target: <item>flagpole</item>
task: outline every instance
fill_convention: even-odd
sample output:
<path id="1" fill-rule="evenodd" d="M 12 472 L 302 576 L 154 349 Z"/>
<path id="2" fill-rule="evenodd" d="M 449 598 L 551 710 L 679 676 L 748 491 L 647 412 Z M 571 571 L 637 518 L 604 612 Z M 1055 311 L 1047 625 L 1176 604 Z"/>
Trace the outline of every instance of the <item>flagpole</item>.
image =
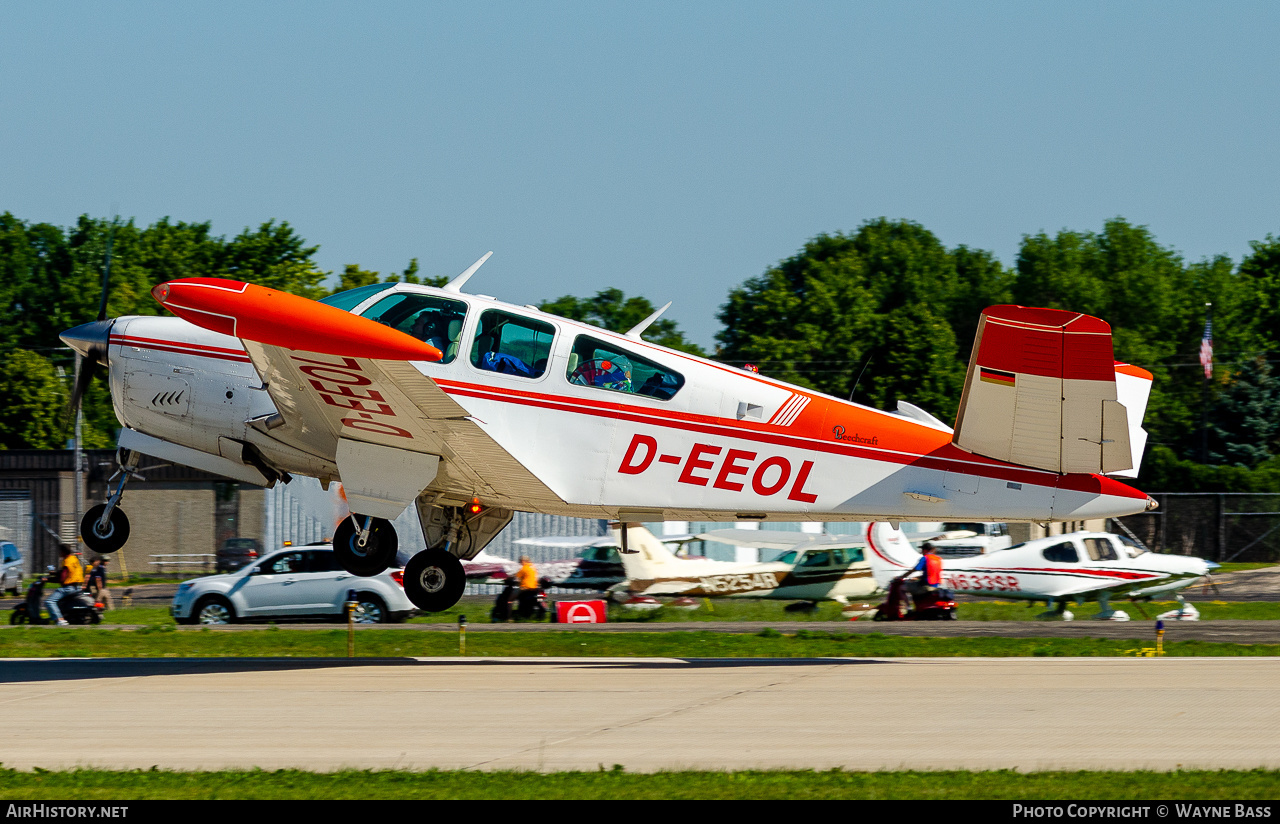
<path id="1" fill-rule="evenodd" d="M 1209 388 L 1212 372 L 1212 339 L 1211 335 L 1212 303 L 1205 303 L 1206 311 L 1205 331 L 1202 339 L 1200 360 L 1203 368 L 1202 393 L 1200 462 L 1204 464 L 1208 464 L 1208 450 L 1207 417 L 1209 398 Z"/>

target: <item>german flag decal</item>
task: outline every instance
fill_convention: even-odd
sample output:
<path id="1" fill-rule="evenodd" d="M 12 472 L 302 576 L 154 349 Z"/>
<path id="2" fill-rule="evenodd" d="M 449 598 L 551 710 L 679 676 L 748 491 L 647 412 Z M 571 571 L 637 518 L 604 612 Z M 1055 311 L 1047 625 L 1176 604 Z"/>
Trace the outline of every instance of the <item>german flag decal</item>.
<path id="1" fill-rule="evenodd" d="M 1014 387 L 1016 383 L 1016 377 L 1015 373 L 996 370 L 983 367 L 980 367 L 980 380 L 1005 386 Z"/>

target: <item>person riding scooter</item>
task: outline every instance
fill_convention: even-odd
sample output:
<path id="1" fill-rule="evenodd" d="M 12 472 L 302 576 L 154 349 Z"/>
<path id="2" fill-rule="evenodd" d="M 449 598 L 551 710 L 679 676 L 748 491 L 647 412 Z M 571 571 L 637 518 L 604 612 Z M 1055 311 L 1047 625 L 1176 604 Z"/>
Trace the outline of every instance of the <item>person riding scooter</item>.
<path id="1" fill-rule="evenodd" d="M 58 549 L 62 560 L 57 575 L 60 586 L 44 600 L 44 606 L 53 621 L 62 626 L 69 625 L 59 607 L 59 602 L 66 596 L 77 594 L 85 588 L 85 578 L 83 565 L 68 544 L 61 544 Z"/>
<path id="2" fill-rule="evenodd" d="M 906 581 L 906 589 L 913 599 L 928 592 L 936 591 L 942 585 L 942 561 L 935 551 L 935 545 L 931 542 L 925 542 L 922 547 L 922 555 L 915 566 L 900 577 Z M 921 579 L 908 580 L 916 571 L 921 573 Z"/>

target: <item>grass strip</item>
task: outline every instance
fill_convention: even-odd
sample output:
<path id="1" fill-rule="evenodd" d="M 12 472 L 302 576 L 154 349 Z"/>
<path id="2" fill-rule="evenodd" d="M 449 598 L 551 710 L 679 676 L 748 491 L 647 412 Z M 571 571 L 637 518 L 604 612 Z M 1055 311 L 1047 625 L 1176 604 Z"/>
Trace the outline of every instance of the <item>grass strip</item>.
<path id="1" fill-rule="evenodd" d="M 694 612 L 665 607 L 649 613 L 631 614 L 615 606 L 610 610 L 610 620 L 615 623 L 684 622 L 694 624 L 707 621 L 843 621 L 840 605 L 833 603 L 820 604 L 812 612 L 785 611 L 786 602 L 714 601 L 710 612 L 704 606 Z M 962 621 L 1034 621 L 1045 609 L 1043 603 L 1031 606 L 1026 602 L 997 601 L 965 601 L 958 605 L 958 619 Z M 1253 601 L 1243 602 L 1210 601 L 1194 603 L 1203 620 L 1280 620 L 1280 601 Z M 107 611 L 103 616 L 104 623 L 111 624 L 173 625 L 173 621 L 166 607 L 129 607 Z M 489 623 L 487 605 L 462 603 L 442 612 L 412 618 L 409 623 L 456 624 L 460 615 L 466 615 L 470 624 Z M 1133 619 L 1140 620 L 1144 611 L 1149 618 L 1178 607 L 1175 601 L 1135 605 L 1117 602 L 1115 607 L 1127 610 Z M 1072 607 L 1078 621 L 1087 621 L 1099 611 L 1096 602 Z"/>
<path id="2" fill-rule="evenodd" d="M 595 799 L 803 799 L 1072 800 L 1274 800 L 1280 770 L 1080 772 L 948 771 L 855 772 L 847 771 L 698 771 L 629 773 L 619 764 L 598 771 L 541 773 L 521 771 L 488 772 L 432 770 L 421 772 L 382 770 L 317 773 L 293 770 L 184 772 L 157 770 L 111 771 L 87 769 L 18 771 L 0 769 L 0 784 L 8 801 L 75 798 L 79 801 L 111 800 L 324 799 L 534 799 L 538 800 Z"/>
<path id="3" fill-rule="evenodd" d="M 662 657 L 685 658 L 751 657 L 772 658 L 849 657 L 933 657 L 1112 656 L 1141 655 L 1154 644 L 1132 640 L 1089 638 L 938 638 L 803 630 L 789 635 L 769 628 L 755 634 L 731 634 L 693 630 L 661 633 L 602 633 L 567 631 L 548 633 L 473 633 L 467 639 L 467 657 L 547 656 L 552 657 Z M 170 625 L 131 630 L 42 627 L 11 628 L 0 633 L 0 657 L 346 657 L 347 632 L 343 629 L 281 631 L 271 625 L 260 631 L 178 630 Z M 354 644 L 357 657 L 429 657 L 458 655 L 457 635 L 389 629 L 360 631 Z M 1236 644 L 1188 640 L 1166 642 L 1163 649 L 1168 656 L 1280 656 L 1279 644 Z"/>

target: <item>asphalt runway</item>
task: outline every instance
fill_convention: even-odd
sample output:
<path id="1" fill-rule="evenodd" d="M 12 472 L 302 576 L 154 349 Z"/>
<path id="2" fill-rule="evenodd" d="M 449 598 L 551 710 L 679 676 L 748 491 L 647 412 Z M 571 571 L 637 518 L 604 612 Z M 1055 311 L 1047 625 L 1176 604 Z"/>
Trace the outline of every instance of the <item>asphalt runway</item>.
<path id="1" fill-rule="evenodd" d="M 622 766 L 633 771 L 685 768 L 1167 769 L 1280 767 L 1280 658 L 1042 659 L 807 659 L 768 660 L 590 659 L 485 660 L 427 659 L 11 660 L 0 663 L 0 693 L 7 729 L 0 757 L 6 767 L 204 768 L 438 768 L 561 770 Z"/>

